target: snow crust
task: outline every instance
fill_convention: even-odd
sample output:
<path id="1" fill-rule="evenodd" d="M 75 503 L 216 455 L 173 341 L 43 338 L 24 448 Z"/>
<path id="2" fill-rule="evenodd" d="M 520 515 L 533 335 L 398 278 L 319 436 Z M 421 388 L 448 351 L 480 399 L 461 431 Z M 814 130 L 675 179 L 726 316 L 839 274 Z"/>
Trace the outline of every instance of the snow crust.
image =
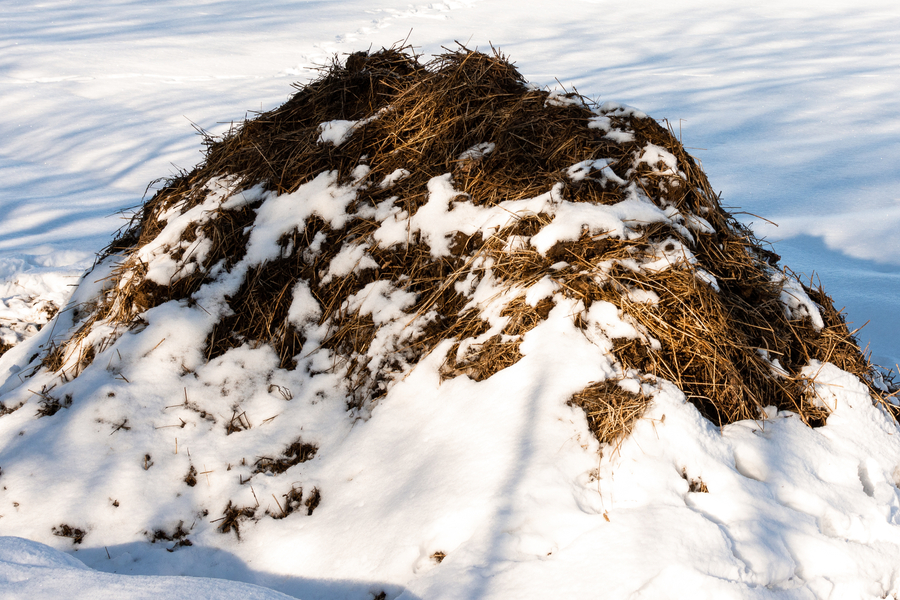
<path id="1" fill-rule="evenodd" d="M 210 600 L 282 600 L 290 597 L 275 591 L 248 584 L 206 578 L 186 577 L 157 577 L 113 575 L 92 570 L 73 557 L 45 545 L 15 537 L 0 537 L 0 598 L 27 598 L 31 600 L 55 600 L 62 598 L 93 600 L 118 600 L 125 597 L 131 600 L 148 600 L 160 598 Z"/>
<path id="2" fill-rule="evenodd" d="M 367 124 L 378 118 L 380 113 L 364 119 L 356 121 L 342 120 L 335 120 L 322 123 L 319 127 L 319 136 L 317 140 L 319 144 L 330 144 L 334 146 L 339 146 L 349 139 L 356 130 L 362 128 Z"/>

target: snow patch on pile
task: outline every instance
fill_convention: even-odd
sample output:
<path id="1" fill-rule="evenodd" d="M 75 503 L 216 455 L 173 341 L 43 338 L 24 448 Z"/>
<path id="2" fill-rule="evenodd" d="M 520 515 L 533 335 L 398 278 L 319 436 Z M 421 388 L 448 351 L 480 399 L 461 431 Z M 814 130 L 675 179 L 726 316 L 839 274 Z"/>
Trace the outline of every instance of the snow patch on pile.
<path id="1" fill-rule="evenodd" d="M 89 267 L 93 259 L 85 256 L 77 263 L 81 268 L 69 268 L 61 269 L 51 265 L 29 264 L 24 260 L 0 259 L 0 346 L 14 346 L 41 330 L 64 305 L 85 268 Z"/>

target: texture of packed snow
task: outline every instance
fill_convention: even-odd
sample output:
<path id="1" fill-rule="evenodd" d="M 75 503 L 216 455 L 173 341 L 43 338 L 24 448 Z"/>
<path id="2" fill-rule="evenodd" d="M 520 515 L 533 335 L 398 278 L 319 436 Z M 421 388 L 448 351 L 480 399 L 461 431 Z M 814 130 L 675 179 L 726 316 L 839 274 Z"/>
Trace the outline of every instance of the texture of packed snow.
<path id="1" fill-rule="evenodd" d="M 74 557 L 42 544 L 16 537 L 0 537 L 0 597 L 9 599 L 54 600 L 61 598 L 84 600 L 146 600 L 165 598 L 176 600 L 286 600 L 290 597 L 275 591 L 248 584 L 207 578 L 187 577 L 156 577 L 115 575 L 91 570 Z"/>
<path id="2" fill-rule="evenodd" d="M 782 286 L 781 296 L 781 300 L 785 308 L 785 311 L 789 318 L 797 318 L 808 317 L 817 329 L 823 329 L 824 323 L 819 308 L 816 304 L 803 289 L 799 282 L 792 278 L 786 277 L 780 273 L 773 273 L 773 281 Z"/>
<path id="3" fill-rule="evenodd" d="M 461 161 L 470 160 L 478 160 L 491 153 L 496 148 L 496 144 L 492 142 L 483 142 L 472 147 L 463 152 L 457 159 Z"/>
<path id="4" fill-rule="evenodd" d="M 622 184 L 626 182 L 617 176 L 609 167 L 611 162 L 609 159 L 592 159 L 578 163 L 567 169 L 567 174 L 570 179 L 575 182 L 584 180 L 594 171 L 600 172 L 602 178 L 608 179 L 617 184 Z"/>
<path id="5" fill-rule="evenodd" d="M 296 371 L 282 372 L 271 348 L 237 348 L 206 364 L 201 347 L 229 283 L 205 290 L 197 308 L 168 303 L 147 312 L 144 332 L 122 334 L 69 389 L 86 401 L 63 410 L 66 418 L 32 419 L 40 398 L 30 391 L 61 384 L 46 373 L 21 384 L 37 349 L 77 324 L 76 308 L 100 291 L 114 264 L 97 264 L 65 310 L 72 287 L 122 222 L 108 215 L 138 204 L 148 182 L 197 162 L 199 142 L 188 120 L 219 134 L 248 109 L 268 109 L 284 101 L 293 80 L 308 81 L 331 54 L 387 45 L 407 37 L 429 54 L 459 38 L 484 49 L 490 42 L 511 55 L 524 75 L 542 86 L 555 79 L 605 101 L 592 125 L 614 140 L 628 139 L 612 120 L 637 110 L 605 99 L 619 98 L 666 119 L 700 160 L 726 204 L 754 213 L 738 216 L 775 241 L 775 249 L 794 270 L 819 273 L 825 288 L 850 315 L 879 363 L 899 361 L 900 258 L 897 88 L 900 16 L 894 2 L 871 0 L 849 7 L 801 1 L 618 5 L 569 0 L 524 11 L 507 0 L 459 1 L 426 5 L 342 0 L 330 3 L 273 2 L 255 8 L 244 4 L 10 2 L 7 8 L 0 118 L 0 340 L 19 344 L 0 358 L 0 400 L 6 408 L 25 405 L 0 419 L 0 488 L 0 505 L 0 532 L 32 539 L 0 538 L 0 597 L 80 597 L 321 598 L 504 598 L 535 597 L 882 598 L 900 594 L 900 435 L 857 380 L 828 364 L 811 362 L 804 374 L 822 405 L 832 410 L 826 426 L 812 430 L 791 414 L 770 410 L 758 420 L 719 428 L 709 423 L 667 382 L 626 377 L 620 385 L 654 399 L 630 438 L 601 454 L 579 411 L 564 401 L 590 382 L 618 376 L 602 341 L 612 332 L 643 335 L 631 323 L 594 304 L 592 340 L 571 325 L 570 315 L 585 309 L 560 297 L 548 279 L 526 290 L 529 304 L 556 297 L 549 319 L 524 336 L 521 362 L 480 383 L 461 376 L 439 385 L 441 346 L 393 387 L 365 421 L 349 422 L 336 392 L 342 384 L 323 352 L 301 357 Z M 687 231 L 709 231 L 701 215 L 670 215 L 633 195 L 617 214 L 586 214 L 553 191 L 491 213 L 471 210 L 447 181 L 434 180 L 432 219 L 420 222 L 386 202 L 374 212 L 386 242 L 403 244 L 414 227 L 441 253 L 454 230 L 500 228 L 510 217 L 554 209 L 554 231 L 525 243 L 544 246 L 579 235 L 582 224 L 606 218 L 607 234 L 627 235 L 627 219 L 680 224 Z M 341 187 L 326 173 L 288 199 L 249 189 L 226 200 L 235 206 L 264 200 L 245 267 L 279 255 L 278 237 L 311 214 L 339 224 L 358 185 L 370 184 L 361 171 L 357 182 Z M 277 512 L 279 499 L 294 486 L 323 493 L 317 511 L 244 523 L 240 537 L 215 531 L 227 499 Z M 318 445 L 317 457 L 278 478 L 259 473 L 245 486 L 258 455 L 277 456 L 285 440 L 299 437 Z M 290 316 L 314 347 L 324 338 L 309 288 L 294 286 Z M 402 292 L 375 288 L 353 300 L 387 324 L 395 322 Z M 814 303 L 788 278 L 782 300 L 790 314 L 821 318 Z M 209 516 L 192 515 L 183 478 L 193 465 Z M 171 534 L 183 518 L 194 546 L 149 541 L 155 527 Z M 490 312 L 500 291 L 487 277 L 468 292 Z M 322 142 L 339 145 L 355 126 L 333 122 L 322 129 Z M 52 535 L 63 515 L 69 526 L 87 525 L 83 543 Z M 146 256 L 159 279 L 176 275 L 163 252 Z M 329 270 L 376 268 L 347 254 Z M 598 165 L 569 174 L 611 179 L 616 175 Z M 176 216 L 158 248 L 178 243 Z M 653 168 L 672 168 L 663 154 L 644 153 Z M 226 437 L 223 424 L 245 420 L 250 428 Z M 44 300 L 64 309 L 48 328 Z M 116 534 L 100 540 L 89 524 L 101 522 Z M 51 492 L 59 513 L 37 515 Z M 632 301 L 657 302 L 649 293 L 632 292 Z M 409 173 L 397 172 L 379 184 L 388 187 Z M 234 579 L 276 590 L 195 577 Z M 553 102 L 578 101 L 558 92 Z M 675 255 L 660 268 L 678 268 Z"/>
<path id="6" fill-rule="evenodd" d="M 336 185 L 337 171 L 327 171 L 318 175 L 312 180 L 302 185 L 293 193 L 276 196 L 273 201 L 266 202 L 260 207 L 253 231 L 248 242 L 247 256 L 244 260 L 250 264 L 258 264 L 277 257 L 281 251 L 279 244 L 281 237 L 304 223 L 312 215 L 318 216 L 335 229 L 343 227 L 348 216 L 346 212 L 347 205 L 355 198 L 359 183 L 368 174 L 368 168 L 361 164 L 354 172 L 355 181 L 349 185 L 341 186 Z M 303 210 L 296 210 L 299 205 Z"/>
<path id="7" fill-rule="evenodd" d="M 330 144 L 335 146 L 339 146 L 350 138 L 354 131 L 364 126 L 379 117 L 380 113 L 368 117 L 357 121 L 339 120 L 329 121 L 321 124 L 319 128 L 320 134 L 317 141 L 322 144 Z"/>

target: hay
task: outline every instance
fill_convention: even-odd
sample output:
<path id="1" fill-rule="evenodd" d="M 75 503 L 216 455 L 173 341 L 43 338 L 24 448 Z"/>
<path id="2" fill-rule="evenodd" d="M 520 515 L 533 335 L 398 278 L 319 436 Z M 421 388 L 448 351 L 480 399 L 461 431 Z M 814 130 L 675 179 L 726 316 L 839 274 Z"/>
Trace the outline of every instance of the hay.
<path id="1" fill-rule="evenodd" d="M 164 542 L 176 542 L 173 546 L 166 549 L 170 552 L 174 552 L 177 548 L 194 545 L 187 537 L 191 531 L 184 529 L 184 521 L 179 521 L 171 533 L 162 529 L 155 529 L 151 535 L 148 531 L 147 536 L 151 543 Z"/>
<path id="2" fill-rule="evenodd" d="M 292 466 L 313 459 L 318 449 L 315 445 L 303 442 L 300 438 L 283 450 L 281 458 L 261 457 L 257 459 L 253 473 L 264 473 L 279 474 L 285 472 Z"/>
<path id="3" fill-rule="evenodd" d="M 640 394 L 629 392 L 613 381 L 604 381 L 592 384 L 572 397 L 570 403 L 583 409 L 588 420 L 589 427 L 600 442 L 614 444 L 630 433 L 634 423 L 643 413 L 647 404 L 647 398 Z"/>
<path id="4" fill-rule="evenodd" d="M 86 534 L 86 532 L 82 529 L 65 524 L 62 524 L 57 527 L 52 527 L 52 534 L 58 537 L 70 538 L 74 545 L 81 544 Z"/>
<path id="5" fill-rule="evenodd" d="M 239 507 L 230 501 L 225 509 L 222 517 L 211 522 L 221 521 L 218 530 L 221 533 L 227 533 L 234 531 L 236 537 L 240 541 L 240 530 L 241 522 L 253 518 L 256 512 L 256 507 Z"/>
<path id="6" fill-rule="evenodd" d="M 150 278 L 142 249 L 159 237 L 172 213 L 183 215 L 210 199 L 214 185 L 228 187 L 228 195 L 260 186 L 277 195 L 291 193 L 330 170 L 339 183 L 350 184 L 361 163 L 369 169 L 367 181 L 390 184 L 360 186 L 347 211 L 350 217 L 339 227 L 315 214 L 279 240 L 280 257 L 249 267 L 237 291 L 228 297 L 230 312 L 217 321 L 207 337 L 206 356 L 209 361 L 242 344 L 271 344 L 285 369 L 293 369 L 299 356 L 322 348 L 331 352 L 346 375 L 350 408 L 364 408 L 385 394 L 390 384 L 446 339 L 456 339 L 441 371 L 444 378 L 465 375 L 480 381 L 519 361 L 522 336 L 547 318 L 553 302 L 527 303 L 524 293 L 538 281 L 550 278 L 567 298 L 580 299 L 586 312 L 596 302 L 610 302 L 641 331 L 639 339 L 615 338 L 613 354 L 621 370 L 673 381 L 707 418 L 719 425 L 761 416 L 766 405 L 796 411 L 807 424 L 820 425 L 827 414 L 809 399 L 799 372 L 811 360 L 829 361 L 863 379 L 880 399 L 870 366 L 829 298 L 821 289 L 801 288 L 819 307 L 825 326 L 817 327 L 810 314 L 784 308 L 785 281 L 776 256 L 721 207 L 702 170 L 668 128 L 632 110 L 593 107 L 578 94 L 555 94 L 532 88 L 501 54 L 487 55 L 461 47 L 424 64 L 406 48 L 354 54 L 343 65 L 336 61 L 317 80 L 303 87 L 285 104 L 236 126 L 220 140 L 208 137 L 205 163 L 168 181 L 141 208 L 130 225 L 104 252 L 122 257 L 111 286 L 69 340 L 45 354 L 43 366 L 75 377 L 108 342 L 90 334 L 100 322 L 118 333 L 141 325 L 142 312 L 173 299 L 192 305 L 195 292 L 242 263 L 261 199 L 226 209 L 221 202 L 186 228 L 167 251 L 179 267 L 166 286 Z M 634 184 L 658 207 L 694 216 L 694 227 L 655 223 L 633 225 L 629 237 L 585 231 L 579 240 L 558 242 L 542 254 L 529 240 L 552 224 L 551 214 L 525 214 L 491 234 L 458 232 L 442 256 L 423 232 L 410 231 L 405 244 L 381 247 L 373 236 L 381 222 L 373 217 L 376 206 L 413 216 L 429 201 L 429 183 L 448 172 L 458 195 L 478 207 L 497 207 L 504 202 L 534 198 L 555 189 L 568 202 L 610 207 L 625 200 L 625 184 Z M 584 410 L 597 439 L 610 443 L 626 435 L 649 401 L 611 382 L 596 382 L 571 399 Z M 377 360 L 369 353 L 382 327 L 350 301 L 357 293 L 380 280 L 415 299 L 405 310 L 409 328 L 394 338 L 387 357 Z M 309 348 L 303 332 L 288 317 L 296 283 L 305 282 L 319 308 L 318 323 L 329 331 L 318 348 Z M 504 289 L 498 327 L 470 305 L 464 282 L 491 280 Z M 373 266 L 330 277 L 328 267 L 341 252 L 354 247 Z M 320 142 L 321 124 L 337 120 L 354 121 L 349 137 L 338 144 Z M 681 247 L 684 260 L 658 270 L 629 268 Z M 221 531 L 239 530 L 239 520 L 252 517 L 253 509 L 229 506 Z M 276 471 L 307 453 L 286 453 L 284 457 L 259 459 L 256 471 Z M 227 431 L 247 429 L 251 424 L 235 411 Z M 286 496 L 286 504 L 292 511 L 302 496 Z M 674 156 L 678 168 L 652 156 Z M 194 250 L 202 243 L 209 247 L 201 257 Z"/>

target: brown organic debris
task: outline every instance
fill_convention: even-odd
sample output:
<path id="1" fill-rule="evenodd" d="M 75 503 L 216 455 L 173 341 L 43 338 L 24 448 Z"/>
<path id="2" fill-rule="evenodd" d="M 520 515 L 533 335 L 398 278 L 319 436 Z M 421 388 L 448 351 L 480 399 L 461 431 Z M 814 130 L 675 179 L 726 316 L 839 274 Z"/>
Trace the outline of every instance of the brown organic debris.
<path id="1" fill-rule="evenodd" d="M 67 394 L 60 398 L 54 397 L 45 392 L 35 392 L 42 398 L 39 402 L 40 406 L 35 414 L 40 417 L 52 416 L 57 413 L 61 408 L 69 408 L 72 403 L 72 396 Z"/>
<path id="2" fill-rule="evenodd" d="M 187 486 L 191 487 L 195 487 L 197 483 L 196 477 L 198 473 L 196 469 L 193 465 L 190 465 L 189 469 L 183 480 Z"/>
<path id="3" fill-rule="evenodd" d="M 275 497 L 278 508 L 278 512 L 269 513 L 274 519 L 282 519 L 293 513 L 301 510 L 305 507 L 307 516 L 312 515 L 314 511 L 318 506 L 321 500 L 321 495 L 317 487 L 314 487 L 305 500 L 303 498 L 303 487 L 292 487 L 288 494 L 283 494 L 281 502 Z"/>
<path id="4" fill-rule="evenodd" d="M 170 548 L 166 548 L 170 553 L 181 547 L 191 546 L 194 544 L 187 537 L 190 531 L 184 528 L 184 521 L 179 521 L 171 533 L 163 529 L 157 529 L 149 536 L 151 543 L 165 541 L 169 542 L 172 541 L 177 542 Z"/>
<path id="5" fill-rule="evenodd" d="M 318 488 L 313 488 L 313 489 L 306 501 L 305 500 L 305 505 L 307 509 L 307 515 L 311 516 L 316 508 L 318 507 L 321 501 L 321 496 L 320 492 Z"/>
<path id="6" fill-rule="evenodd" d="M 587 418 L 589 427 L 599 441 L 603 443 L 613 444 L 629 434 L 636 420 L 642 416 L 649 400 L 642 395 L 627 391 L 615 381 L 607 380 L 592 384 L 573 396 L 570 403 L 583 409 Z"/>
<path id="7" fill-rule="evenodd" d="M 86 534 L 86 532 L 82 529 L 65 524 L 62 524 L 57 527 L 53 527 L 52 530 L 53 535 L 60 537 L 72 538 L 73 544 L 81 544 Z"/>
<path id="8" fill-rule="evenodd" d="M 702 479 L 689 477 L 686 469 L 682 469 L 681 475 L 683 479 L 689 483 L 689 491 L 692 493 L 709 493 L 709 489 Z"/>
<path id="9" fill-rule="evenodd" d="M 237 538 L 240 539 L 240 525 L 242 521 L 253 518 L 255 514 L 256 507 L 237 507 L 230 500 L 224 512 L 224 516 L 217 520 L 222 522 L 218 527 L 219 533 L 228 533 L 233 530 Z"/>
<path id="10" fill-rule="evenodd" d="M 317 446 L 304 442 L 299 438 L 283 450 L 282 456 L 278 458 L 264 457 L 259 457 L 255 464 L 254 473 L 263 473 L 280 474 L 286 471 L 293 466 L 312 459 L 315 455 L 317 451 Z"/>
<path id="11" fill-rule="evenodd" d="M 637 378 L 661 378 L 676 384 L 701 413 L 717 425 L 759 418 L 767 405 L 796 412 L 808 425 L 821 425 L 828 414 L 809 397 L 798 372 L 812 360 L 828 361 L 866 381 L 875 399 L 897 413 L 873 383 L 874 372 L 829 297 L 820 289 L 801 286 L 820 310 L 825 326 L 818 330 L 808 316 L 791 313 L 780 299 L 787 273 L 778 266 L 779 257 L 722 208 L 703 171 L 666 125 L 620 107 L 597 107 L 576 93 L 558 95 L 530 87 L 506 57 L 458 48 L 423 64 L 408 47 L 353 54 L 344 65 L 337 61 L 283 105 L 238 125 L 221 138 L 206 137 L 206 160 L 195 169 L 172 178 L 150 198 L 105 252 L 120 259 L 107 292 L 80 311 L 78 332 L 45 353 L 42 365 L 68 378 L 78 376 L 108 344 L 87 335 L 101 322 L 118 332 L 144 327 L 143 312 L 173 299 L 193 307 L 199 289 L 241 264 L 262 200 L 214 208 L 186 227 L 169 253 L 180 269 L 166 286 L 150 280 L 139 251 L 159 235 L 173 211 L 183 213 L 207 200 L 213 180 L 235 193 L 257 187 L 273 194 L 290 194 L 322 174 L 333 173 L 340 185 L 351 185 L 361 164 L 369 169 L 340 225 L 314 214 L 278 240 L 280 257 L 247 267 L 222 316 L 207 334 L 205 356 L 210 361 L 243 344 L 272 346 L 284 370 L 315 351 L 330 352 L 334 369 L 345 376 L 349 408 L 362 411 L 383 396 L 392 384 L 444 340 L 454 340 L 441 371 L 444 378 L 467 376 L 479 382 L 520 361 L 522 339 L 549 316 L 554 300 L 527 301 L 528 289 L 548 279 L 564 298 L 580 301 L 586 313 L 595 302 L 612 303 L 640 333 L 640 337 L 612 339 L 616 368 Z M 558 242 L 541 254 L 530 241 L 554 220 L 549 213 L 513 215 L 500 229 L 455 232 L 442 255 L 422 233 L 410 231 L 405 244 L 382 247 L 375 236 L 379 213 L 415 215 L 429 200 L 428 183 L 449 173 L 457 202 L 492 208 L 555 191 L 564 202 L 608 206 L 624 201 L 629 190 L 640 190 L 657 208 L 682 215 L 684 221 L 632 225 L 628 236 L 585 230 L 579 239 Z M 612 444 L 628 434 L 649 400 L 612 381 L 593 383 L 570 400 L 582 409 L 599 441 Z M 369 286 L 382 283 L 412 299 L 403 311 L 404 332 L 394 337 L 380 358 L 370 354 L 383 325 L 350 301 Z M 254 472 L 278 474 L 314 456 L 316 447 L 296 441 L 279 457 L 259 457 Z M 318 347 L 310 347 L 303 324 L 291 321 L 290 308 L 301 283 L 315 306 L 309 322 L 328 331 Z M 502 310 L 490 320 L 471 301 L 471 289 L 487 280 L 504 289 Z M 339 145 L 319 142 L 321 124 L 338 119 L 359 122 Z M 357 268 L 332 276 L 329 267 L 341 251 L 358 249 Z M 654 271 L 634 267 L 681 247 L 683 260 Z M 225 430 L 233 434 L 252 427 L 247 413 L 233 407 Z M 667 153 L 678 167 L 641 159 L 650 147 Z M 246 509 L 231 507 L 225 530 L 234 529 Z M 51 414 L 64 404 L 46 397 L 40 414 Z M 191 251 L 202 240 L 209 251 L 198 258 Z M 585 314 L 573 314 L 576 323 L 587 328 Z M 607 137 L 608 127 L 624 135 Z"/>
<path id="12" fill-rule="evenodd" d="M 24 405 L 24 401 L 20 403 L 12 406 L 8 406 L 0 402 L 0 417 L 13 413 Z"/>

